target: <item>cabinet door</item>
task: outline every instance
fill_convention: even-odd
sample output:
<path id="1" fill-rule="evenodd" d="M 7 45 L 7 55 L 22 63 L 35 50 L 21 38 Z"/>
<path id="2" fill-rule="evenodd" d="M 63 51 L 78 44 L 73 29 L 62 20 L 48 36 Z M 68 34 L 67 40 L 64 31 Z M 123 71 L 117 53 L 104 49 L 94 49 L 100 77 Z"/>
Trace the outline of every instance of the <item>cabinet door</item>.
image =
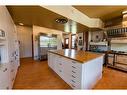
<path id="1" fill-rule="evenodd" d="M 69 64 L 70 63 L 71 64 L 70 69 L 69 76 L 70 76 L 68 81 L 69 81 L 70 86 L 75 89 L 80 89 L 81 87 L 81 77 L 82 71 L 81 73 L 82 69 L 82 64 L 76 61 L 70 60 Z"/>
<path id="2" fill-rule="evenodd" d="M 127 64 L 127 56 L 123 55 L 117 55 L 116 58 L 116 62 L 120 63 L 124 63 Z"/>
<path id="3" fill-rule="evenodd" d="M 9 89 L 9 71 L 8 64 L 5 65 L 5 64 L 1 66 L 0 71 L 0 89 Z"/>
<path id="4" fill-rule="evenodd" d="M 72 88 L 77 89 L 81 88 L 81 72 L 82 68 L 81 67 L 81 63 L 80 63 L 76 61 L 71 60 L 67 58 L 63 58 L 63 78 L 65 82 L 69 84 Z"/>
<path id="5" fill-rule="evenodd" d="M 109 64 L 113 65 L 114 55 L 112 54 L 108 54 L 108 64 Z"/>
<path id="6" fill-rule="evenodd" d="M 49 67 L 53 69 L 54 71 L 55 69 L 54 70 L 55 67 L 56 62 L 55 64 L 56 61 L 56 55 L 52 53 L 48 53 L 48 63 Z"/>
<path id="7" fill-rule="evenodd" d="M 55 60 L 54 58 L 52 59 L 56 61 L 53 61 L 54 63 L 53 62 L 54 66 L 54 70 L 58 75 L 62 77 L 63 70 L 63 66 L 62 63 L 63 65 L 62 56 L 56 55 L 55 56 Z"/>
<path id="8" fill-rule="evenodd" d="M 51 67 L 51 59 L 52 61 L 51 57 L 52 59 L 51 55 L 52 57 L 51 53 L 48 52 L 48 66 Z"/>
<path id="9" fill-rule="evenodd" d="M 9 74 L 10 72 L 9 78 L 10 76 L 9 80 L 10 78 L 9 82 L 11 83 L 9 83 L 11 88 L 13 87 L 13 85 L 16 75 L 18 67 L 16 61 L 17 60 L 14 60 L 10 62 L 10 69 Z"/>

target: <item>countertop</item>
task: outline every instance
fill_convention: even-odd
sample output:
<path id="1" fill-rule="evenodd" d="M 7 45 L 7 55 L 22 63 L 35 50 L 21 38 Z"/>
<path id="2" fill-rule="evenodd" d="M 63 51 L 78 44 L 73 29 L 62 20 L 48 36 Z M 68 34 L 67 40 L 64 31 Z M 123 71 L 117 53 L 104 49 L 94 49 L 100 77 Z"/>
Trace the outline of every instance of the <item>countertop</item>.
<path id="1" fill-rule="evenodd" d="M 104 56 L 104 54 L 97 53 L 85 51 L 70 49 L 62 49 L 60 50 L 49 50 L 49 52 L 62 56 L 73 60 L 77 61 L 81 63 L 84 63 L 90 61 L 99 57 Z"/>

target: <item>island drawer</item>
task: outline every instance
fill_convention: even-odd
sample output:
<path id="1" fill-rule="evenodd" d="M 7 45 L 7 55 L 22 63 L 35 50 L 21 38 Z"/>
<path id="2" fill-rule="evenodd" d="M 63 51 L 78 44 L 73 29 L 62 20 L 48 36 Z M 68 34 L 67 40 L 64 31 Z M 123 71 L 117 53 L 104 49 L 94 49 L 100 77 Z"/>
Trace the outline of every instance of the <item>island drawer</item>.
<path id="1" fill-rule="evenodd" d="M 70 75 L 71 74 L 63 73 L 63 76 L 61 76 L 65 82 L 68 83 L 71 87 L 76 89 L 76 88 L 80 88 L 80 85 L 81 85 L 81 77 L 75 77 L 75 76 L 73 77 Z M 74 77 L 75 77 L 75 78 Z"/>
<path id="2" fill-rule="evenodd" d="M 80 63 L 74 60 L 66 58 L 62 58 L 62 59 L 64 62 L 65 64 L 65 62 L 69 64 L 67 65 L 78 67 L 76 68 L 80 68 L 82 64 L 83 63 Z"/>
<path id="3" fill-rule="evenodd" d="M 75 89 L 81 89 L 81 82 L 77 82 L 72 80 L 70 80 L 70 83 L 69 83 L 72 88 Z"/>

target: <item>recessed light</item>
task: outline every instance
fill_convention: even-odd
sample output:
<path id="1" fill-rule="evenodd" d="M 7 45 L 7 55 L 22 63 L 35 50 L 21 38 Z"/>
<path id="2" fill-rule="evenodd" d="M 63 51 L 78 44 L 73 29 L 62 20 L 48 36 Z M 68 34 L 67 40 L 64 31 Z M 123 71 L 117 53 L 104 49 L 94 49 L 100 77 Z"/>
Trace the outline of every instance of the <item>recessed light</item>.
<path id="1" fill-rule="evenodd" d="M 127 14 L 127 10 L 126 10 L 121 13 L 123 14 Z"/>
<path id="2" fill-rule="evenodd" d="M 23 23 L 19 23 L 19 25 L 23 26 L 24 24 Z"/>

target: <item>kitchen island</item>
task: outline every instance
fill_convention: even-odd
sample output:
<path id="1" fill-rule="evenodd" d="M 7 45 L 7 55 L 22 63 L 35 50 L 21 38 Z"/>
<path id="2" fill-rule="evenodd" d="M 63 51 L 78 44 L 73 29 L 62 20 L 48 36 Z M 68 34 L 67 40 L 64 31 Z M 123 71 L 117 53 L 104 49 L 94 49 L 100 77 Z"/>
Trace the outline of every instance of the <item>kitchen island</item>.
<path id="1" fill-rule="evenodd" d="M 50 68 L 54 71 L 69 85 L 74 89 L 91 89 L 97 82 L 99 80 L 102 78 L 102 72 L 103 66 L 104 54 L 94 53 L 93 52 L 79 51 L 71 49 L 63 49 L 61 50 L 50 50 L 48 53 L 48 64 Z"/>

